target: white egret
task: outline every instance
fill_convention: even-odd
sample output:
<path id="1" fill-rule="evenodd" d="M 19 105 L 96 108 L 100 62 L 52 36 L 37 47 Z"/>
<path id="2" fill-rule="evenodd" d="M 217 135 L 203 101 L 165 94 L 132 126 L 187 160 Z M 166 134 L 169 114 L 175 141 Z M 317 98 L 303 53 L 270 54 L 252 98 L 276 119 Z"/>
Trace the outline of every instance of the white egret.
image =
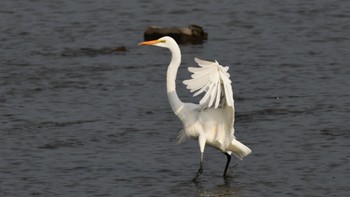
<path id="1" fill-rule="evenodd" d="M 204 93 L 204 97 L 200 100 L 199 104 L 187 103 L 183 103 L 179 98 L 176 91 L 176 75 L 181 62 L 181 54 L 179 46 L 173 38 L 166 36 L 157 40 L 147 41 L 139 43 L 139 45 L 149 45 L 168 48 L 171 53 L 171 61 L 167 70 L 167 93 L 170 104 L 173 111 L 183 124 L 183 128 L 179 133 L 179 143 L 190 137 L 197 139 L 199 144 L 200 152 L 200 166 L 194 180 L 203 173 L 203 155 L 206 144 L 222 151 L 226 155 L 227 160 L 223 175 L 226 176 L 230 162 L 232 152 L 237 158 L 241 159 L 251 153 L 251 149 L 235 139 L 234 132 L 234 127 L 235 113 L 233 96 L 229 72 L 227 72 L 229 68 L 221 66 L 217 61 L 213 62 L 203 60 L 195 58 L 200 67 L 189 67 L 188 70 L 193 73 L 191 79 L 183 82 L 191 92 L 195 92 L 194 96 Z"/>

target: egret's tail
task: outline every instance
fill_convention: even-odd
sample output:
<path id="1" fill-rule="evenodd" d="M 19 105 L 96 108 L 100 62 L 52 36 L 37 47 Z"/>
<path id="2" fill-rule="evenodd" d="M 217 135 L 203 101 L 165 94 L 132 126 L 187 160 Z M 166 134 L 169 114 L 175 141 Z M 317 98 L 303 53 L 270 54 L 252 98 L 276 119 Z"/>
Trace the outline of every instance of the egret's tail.
<path id="1" fill-rule="evenodd" d="M 235 139 L 233 139 L 231 143 L 227 149 L 227 150 L 232 151 L 233 154 L 237 157 L 242 160 L 243 158 L 244 157 L 248 155 L 252 152 L 251 149 L 246 146 L 240 142 Z"/>

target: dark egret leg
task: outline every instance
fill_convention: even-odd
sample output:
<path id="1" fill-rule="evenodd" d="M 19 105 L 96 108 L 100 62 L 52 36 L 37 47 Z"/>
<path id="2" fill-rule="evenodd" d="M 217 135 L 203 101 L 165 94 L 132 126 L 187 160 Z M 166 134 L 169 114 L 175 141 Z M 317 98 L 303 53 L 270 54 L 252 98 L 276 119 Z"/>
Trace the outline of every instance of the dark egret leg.
<path id="1" fill-rule="evenodd" d="M 191 180 L 195 181 L 203 172 L 203 152 L 201 152 L 200 161 L 200 166 L 195 177 Z"/>
<path id="2" fill-rule="evenodd" d="M 200 167 L 195 177 L 196 178 L 200 176 L 202 174 L 203 170 L 203 153 L 201 153 L 200 160 Z"/>
<path id="3" fill-rule="evenodd" d="M 196 175 L 192 180 L 195 181 L 203 172 L 203 158 L 205 146 L 206 140 L 204 136 L 202 135 L 201 134 L 198 138 L 199 146 L 201 155 L 200 156 L 200 167 Z"/>
<path id="4" fill-rule="evenodd" d="M 227 162 L 225 168 L 223 176 L 225 177 L 227 173 L 228 168 L 231 160 L 231 155 L 225 152 L 224 154 L 225 154 L 227 158 Z"/>

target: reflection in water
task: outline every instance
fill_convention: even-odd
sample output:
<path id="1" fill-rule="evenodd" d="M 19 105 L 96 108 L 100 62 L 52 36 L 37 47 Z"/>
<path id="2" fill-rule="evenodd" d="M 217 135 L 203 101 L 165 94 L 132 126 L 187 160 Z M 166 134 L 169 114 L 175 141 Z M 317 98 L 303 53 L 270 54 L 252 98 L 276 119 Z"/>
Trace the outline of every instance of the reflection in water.
<path id="1" fill-rule="evenodd" d="M 198 193 L 198 196 L 238 196 L 240 191 L 242 188 L 241 186 L 237 186 L 233 181 L 234 178 L 229 176 L 221 178 L 223 179 L 223 184 L 213 185 L 208 186 L 208 181 L 205 181 L 199 180 L 195 182 L 194 183 Z"/>
<path id="2" fill-rule="evenodd" d="M 219 177 L 215 177 L 215 179 L 206 179 L 207 177 L 205 178 L 200 178 L 195 181 L 191 181 L 189 180 L 178 183 L 173 186 L 173 191 L 183 196 L 239 196 L 241 191 L 243 188 L 239 183 L 235 183 L 233 177 L 225 177 L 227 178 Z M 213 181 L 217 182 L 219 184 L 213 184 Z"/>

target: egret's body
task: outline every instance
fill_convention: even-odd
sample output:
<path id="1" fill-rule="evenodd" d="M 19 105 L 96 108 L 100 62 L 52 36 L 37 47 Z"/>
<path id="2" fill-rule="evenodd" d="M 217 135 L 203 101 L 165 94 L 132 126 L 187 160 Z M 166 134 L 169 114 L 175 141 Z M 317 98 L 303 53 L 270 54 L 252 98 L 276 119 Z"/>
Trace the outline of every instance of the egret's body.
<path id="1" fill-rule="evenodd" d="M 216 62 L 211 62 L 194 58 L 200 67 L 194 68 L 190 66 L 189 71 L 193 73 L 192 79 L 183 81 L 192 92 L 196 92 L 194 96 L 205 93 L 199 104 L 187 103 L 183 103 L 179 98 L 176 91 L 176 75 L 181 62 L 181 54 L 180 49 L 176 42 L 170 37 L 165 36 L 159 39 L 140 43 L 142 45 L 151 45 L 168 48 L 171 52 L 172 56 L 167 72 L 167 92 L 170 104 L 173 111 L 183 124 L 183 128 L 179 134 L 179 142 L 184 141 L 187 137 L 191 137 L 197 139 L 199 144 L 201 154 L 200 161 L 200 167 L 195 177 L 196 179 L 203 171 L 203 156 L 205 145 L 207 144 L 222 151 L 226 155 L 227 159 L 224 175 L 225 177 L 230 162 L 232 153 L 240 159 L 252 152 L 249 148 L 235 139 L 234 132 L 234 103 L 231 84 L 231 81 L 229 80 L 228 67 L 223 67 Z"/>

